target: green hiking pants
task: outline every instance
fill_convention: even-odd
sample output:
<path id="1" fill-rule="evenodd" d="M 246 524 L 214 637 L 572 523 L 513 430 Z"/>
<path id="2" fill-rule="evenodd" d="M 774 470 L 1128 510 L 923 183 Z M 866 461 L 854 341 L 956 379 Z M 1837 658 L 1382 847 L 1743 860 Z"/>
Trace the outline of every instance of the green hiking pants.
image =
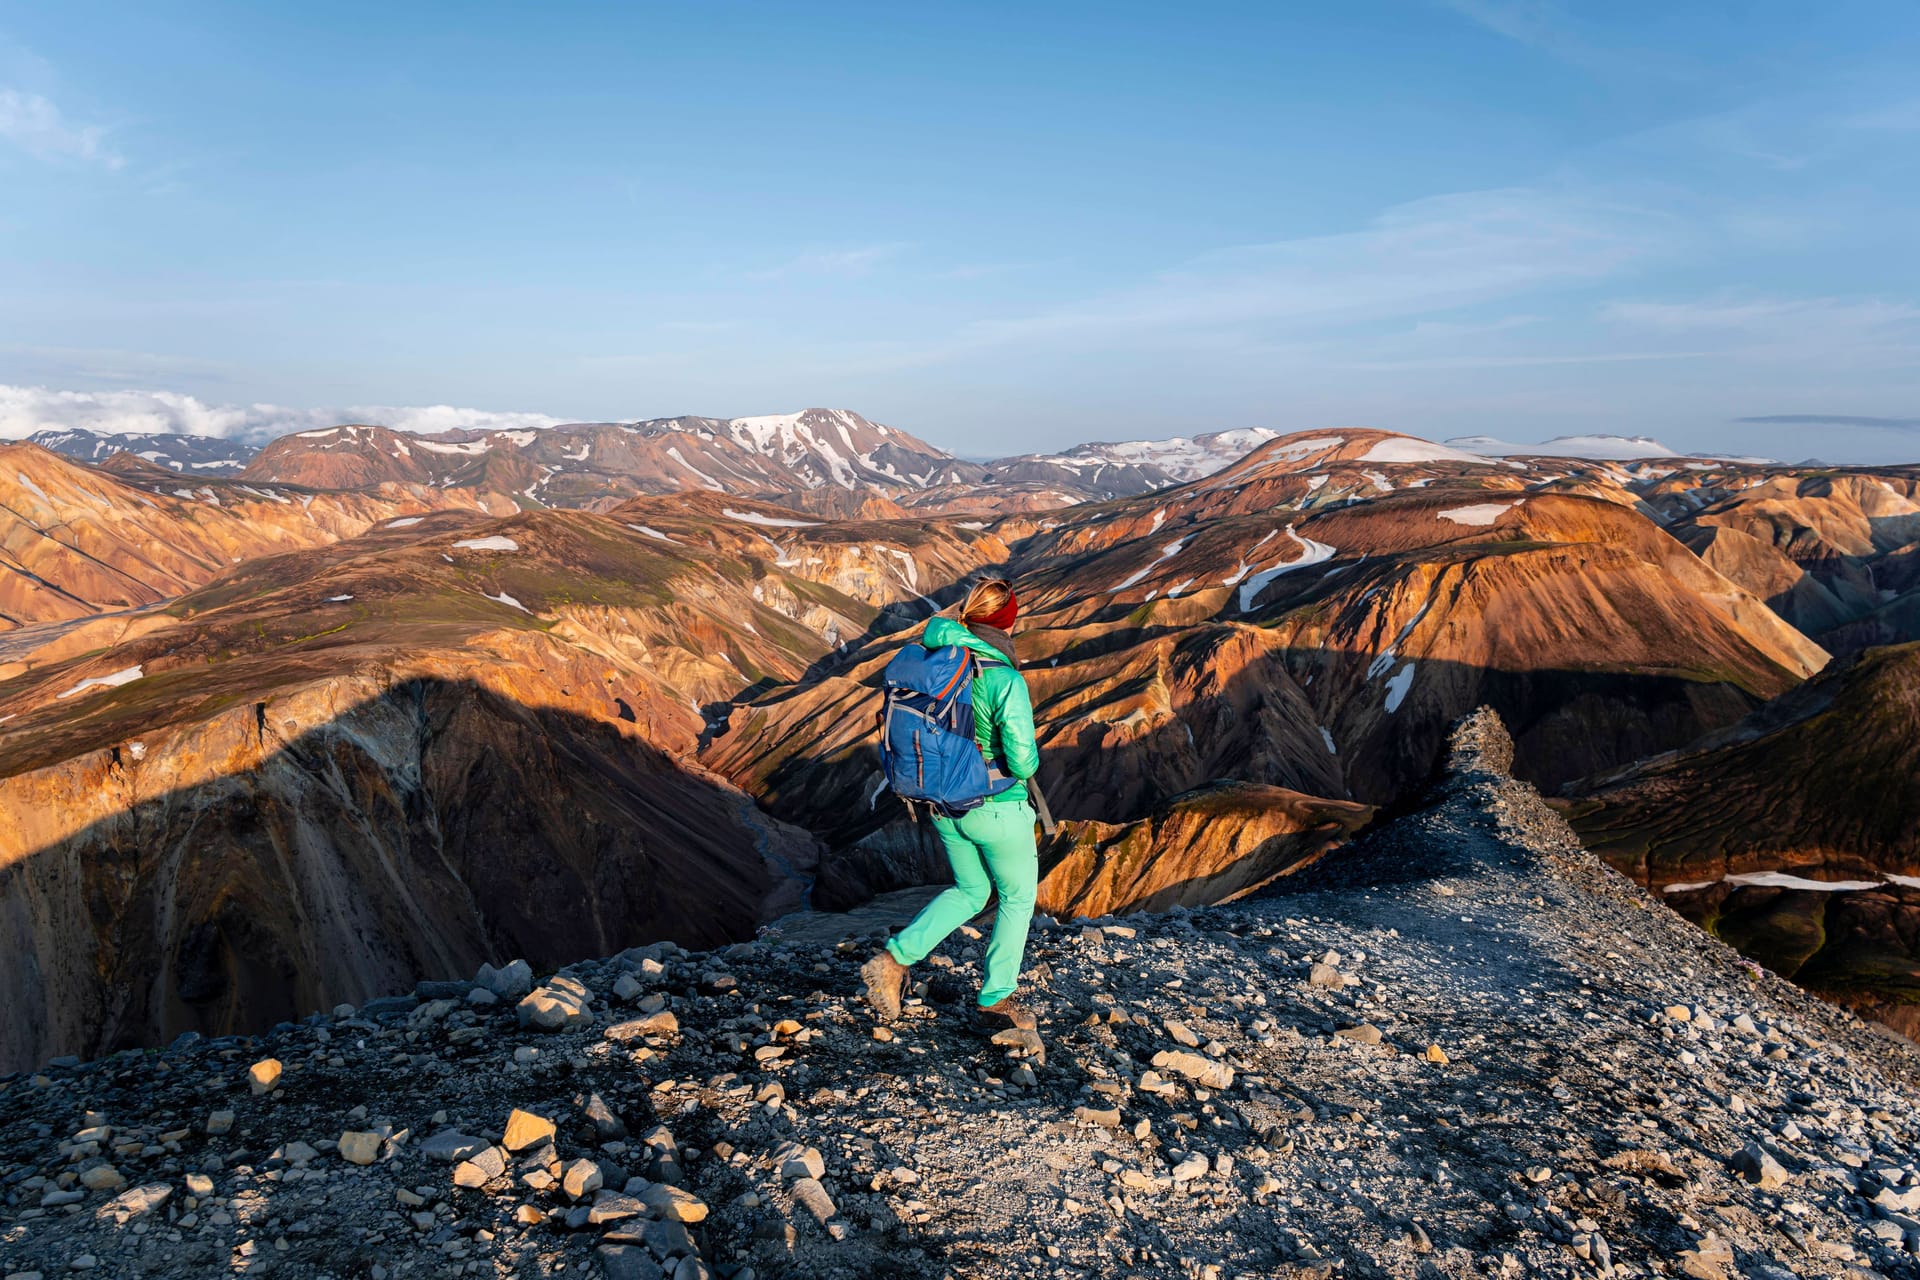
<path id="1" fill-rule="evenodd" d="M 956 819 L 937 817 L 933 821 L 954 872 L 955 884 L 930 902 L 902 932 L 889 941 L 886 947 L 896 960 L 909 966 L 925 958 L 958 927 L 983 910 L 994 890 L 1000 901 L 986 953 L 985 978 L 977 1002 L 985 1008 L 1016 992 L 1029 926 L 1035 905 L 1038 872 L 1034 809 L 1025 800 L 988 802 Z"/>

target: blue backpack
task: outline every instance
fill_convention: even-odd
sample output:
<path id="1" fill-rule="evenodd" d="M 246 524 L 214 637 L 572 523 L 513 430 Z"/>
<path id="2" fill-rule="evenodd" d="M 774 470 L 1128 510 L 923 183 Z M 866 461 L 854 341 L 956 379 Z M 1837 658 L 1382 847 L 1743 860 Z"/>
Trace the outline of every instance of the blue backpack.
<path id="1" fill-rule="evenodd" d="M 910 642 L 890 660 L 883 672 L 884 700 L 880 718 L 880 753 L 886 785 L 906 803 L 917 821 L 916 804 L 924 804 L 936 814 L 955 819 L 1017 783 L 988 762 L 975 739 L 970 685 L 983 667 L 1008 665 L 984 658 L 960 644 L 932 649 Z"/>

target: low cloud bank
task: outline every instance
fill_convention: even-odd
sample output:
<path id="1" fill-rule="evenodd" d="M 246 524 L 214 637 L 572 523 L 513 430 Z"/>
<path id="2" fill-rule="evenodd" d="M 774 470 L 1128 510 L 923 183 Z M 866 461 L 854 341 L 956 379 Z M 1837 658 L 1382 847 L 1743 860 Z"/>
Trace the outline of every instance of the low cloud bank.
<path id="1" fill-rule="evenodd" d="M 550 427 L 566 420 L 541 413 L 493 411 L 444 405 L 420 406 L 356 406 L 304 409 L 261 403 L 245 405 L 211 405 L 191 395 L 165 391 L 63 391 L 41 387 L 0 384 L 0 438 L 19 439 L 38 431 L 82 428 L 104 433 L 181 434 L 211 436 L 257 443 L 291 432 L 355 423 L 380 425 L 403 431 L 427 433 L 456 429 L 496 430 Z"/>

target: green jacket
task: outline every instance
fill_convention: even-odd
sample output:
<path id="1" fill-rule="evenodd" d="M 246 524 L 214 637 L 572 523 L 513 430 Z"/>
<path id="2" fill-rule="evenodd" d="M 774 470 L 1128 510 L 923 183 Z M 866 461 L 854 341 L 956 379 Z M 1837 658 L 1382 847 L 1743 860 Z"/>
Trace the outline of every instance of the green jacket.
<path id="1" fill-rule="evenodd" d="M 983 668 L 971 686 L 976 740 L 985 755 L 1004 773 L 1023 781 L 992 797 L 989 802 L 1027 801 L 1028 793 L 1024 781 L 1036 773 L 1039 761 L 1030 695 L 1023 677 L 999 651 L 955 620 L 937 616 L 926 624 L 921 641 L 928 649 L 960 644 L 983 657 Z"/>

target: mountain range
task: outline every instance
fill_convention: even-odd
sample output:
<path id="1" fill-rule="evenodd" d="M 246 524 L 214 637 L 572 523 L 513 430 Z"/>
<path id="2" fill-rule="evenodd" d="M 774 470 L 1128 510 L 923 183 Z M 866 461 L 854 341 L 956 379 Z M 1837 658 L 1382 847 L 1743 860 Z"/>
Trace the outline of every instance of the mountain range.
<path id="1" fill-rule="evenodd" d="M 1082 444 L 1062 453 L 1021 455 L 982 463 L 963 460 L 917 438 L 845 410 L 808 409 L 799 413 L 730 419 L 687 417 L 620 423 L 576 423 L 541 429 L 407 433 L 365 424 L 296 432 L 256 446 L 219 438 L 183 435 L 111 435 L 80 429 L 36 432 L 29 442 L 84 462 L 104 463 L 121 454 L 191 476 L 230 475 L 261 483 L 332 489 L 408 483 L 463 490 L 524 507 L 599 509 L 640 494 L 705 490 L 770 496 L 828 514 L 875 514 L 870 504 L 892 500 L 914 508 L 1001 511 L 1045 508 L 1149 492 L 1217 470 L 1277 433 L 1259 427 L 1162 440 Z"/>
<path id="2" fill-rule="evenodd" d="M 1489 707 L 1512 732 L 1514 774 L 1556 797 L 1595 850 L 1634 880 L 1779 971 L 1899 1027 L 1920 1003 L 1920 944 L 1904 878 L 1920 875 L 1910 822 L 1851 819 L 1915 789 L 1905 644 L 1920 642 L 1918 468 L 1832 468 L 1666 457 L 1507 456 L 1365 428 L 1207 435 L 974 463 L 842 410 L 422 436 L 351 424 L 276 439 L 231 476 L 193 476 L 123 449 L 92 466 L 24 442 L 0 450 L 0 808 L 21 817 L 0 833 L 0 912 L 16 963 L 0 1045 L 5 1065 L 250 1029 L 516 955 L 547 968 L 667 937 L 701 947 L 741 938 L 801 903 L 838 911 L 940 878 L 939 850 L 881 789 L 871 736 L 879 667 L 978 571 L 1011 574 L 1023 601 L 1018 637 L 1059 831 L 1045 846 L 1043 907 L 1066 916 L 1221 902 L 1328 859 L 1427 787 L 1462 716 Z M 1730 878 L 1818 878 L 1828 889 Z"/>

